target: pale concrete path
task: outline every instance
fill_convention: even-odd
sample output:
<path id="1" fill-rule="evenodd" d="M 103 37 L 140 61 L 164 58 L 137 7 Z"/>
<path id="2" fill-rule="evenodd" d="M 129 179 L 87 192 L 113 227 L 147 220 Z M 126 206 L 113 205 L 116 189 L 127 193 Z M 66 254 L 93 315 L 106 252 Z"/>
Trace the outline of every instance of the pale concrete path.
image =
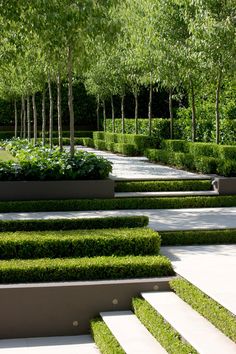
<path id="1" fill-rule="evenodd" d="M 8 340 L 0 340 L 0 354 L 78 354 L 99 354 L 100 352 L 90 336 L 88 335 L 82 335 L 78 336 L 69 336 L 37 338 L 12 339 Z"/>
<path id="2" fill-rule="evenodd" d="M 236 228 L 236 207 L 230 208 L 204 208 L 182 209 L 149 209 L 127 210 L 115 210 L 93 211 L 81 211 L 59 212 L 38 212 L 0 213 L 0 220 L 46 219 L 65 218 L 89 218 L 115 216 L 125 216 L 144 215 L 149 217 L 149 226 L 158 231 L 184 230 L 199 229 L 213 229 Z"/>
<path id="3" fill-rule="evenodd" d="M 213 354 L 220 354 L 224 353 L 231 354 L 236 354 L 236 344 L 228 338 L 206 319 L 194 310 L 174 293 L 172 292 L 153 292 L 151 293 L 142 293 L 142 297 L 150 303 L 152 307 L 156 309 L 173 328 L 189 343 L 196 349 L 198 353 Z"/>
<path id="4" fill-rule="evenodd" d="M 209 176 L 203 175 L 198 174 L 172 168 L 167 166 L 155 164 L 147 161 L 149 160 L 145 157 L 133 157 L 123 156 L 112 153 L 85 147 L 81 146 L 76 146 L 77 150 L 80 150 L 92 152 L 99 156 L 101 156 L 113 163 L 113 169 L 111 177 L 117 180 L 123 180 L 127 179 L 140 180 L 138 179 L 144 180 L 167 179 L 202 179 L 209 178 Z"/>
<path id="5" fill-rule="evenodd" d="M 177 274 L 181 276 L 197 287 L 220 304 L 236 315 L 236 280 L 235 276 L 236 272 L 236 245 L 211 245 L 207 246 L 183 246 L 161 247 L 161 253 L 171 259 L 172 263 Z"/>

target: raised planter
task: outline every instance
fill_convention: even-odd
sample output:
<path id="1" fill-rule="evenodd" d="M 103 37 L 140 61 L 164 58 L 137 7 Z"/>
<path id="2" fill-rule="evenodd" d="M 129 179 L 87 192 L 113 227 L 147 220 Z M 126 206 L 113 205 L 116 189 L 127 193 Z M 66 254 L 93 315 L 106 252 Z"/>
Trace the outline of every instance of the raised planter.
<path id="1" fill-rule="evenodd" d="M 213 184 L 214 189 L 221 195 L 231 195 L 236 194 L 236 177 L 218 177 L 214 179 Z"/>
<path id="2" fill-rule="evenodd" d="M 103 180 L 74 180 L 52 181 L 0 181 L 0 201 L 12 200 L 46 200 L 69 199 L 112 198 L 114 197 L 114 181 L 110 179 Z"/>
<path id="3" fill-rule="evenodd" d="M 156 278 L 102 281 L 30 284 L 0 285 L 0 312 L 1 316 L 0 327 L 0 339 L 28 337 L 68 335 L 76 335 L 89 333 L 89 326 L 90 320 L 98 316 L 100 311 L 123 310 L 131 310 L 132 297 L 139 296 L 141 292 L 160 291 L 166 291 L 170 290 L 169 283 L 170 277 L 164 278 Z"/>

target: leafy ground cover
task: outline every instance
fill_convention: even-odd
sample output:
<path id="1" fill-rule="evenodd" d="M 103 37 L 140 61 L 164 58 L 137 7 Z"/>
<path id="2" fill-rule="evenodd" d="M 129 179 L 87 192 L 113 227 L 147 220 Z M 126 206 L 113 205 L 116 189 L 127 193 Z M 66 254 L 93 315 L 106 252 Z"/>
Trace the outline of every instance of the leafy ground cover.
<path id="1" fill-rule="evenodd" d="M 171 288 L 176 292 L 176 294 L 180 297 L 194 309 L 207 319 L 216 327 L 227 336 L 236 342 L 236 320 L 235 316 L 222 306 L 218 303 L 209 297 L 200 290 L 185 280 L 180 278 L 170 281 Z"/>
<path id="2" fill-rule="evenodd" d="M 0 162 L 3 161 L 15 160 L 15 159 L 9 152 L 4 150 L 0 150 Z"/>

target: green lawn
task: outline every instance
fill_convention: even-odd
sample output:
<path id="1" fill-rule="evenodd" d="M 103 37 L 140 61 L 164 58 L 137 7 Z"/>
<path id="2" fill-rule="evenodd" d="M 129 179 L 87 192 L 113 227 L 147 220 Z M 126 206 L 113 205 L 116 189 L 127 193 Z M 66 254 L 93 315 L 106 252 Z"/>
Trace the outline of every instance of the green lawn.
<path id="1" fill-rule="evenodd" d="M 9 152 L 4 150 L 0 150 L 0 161 L 16 160 Z"/>

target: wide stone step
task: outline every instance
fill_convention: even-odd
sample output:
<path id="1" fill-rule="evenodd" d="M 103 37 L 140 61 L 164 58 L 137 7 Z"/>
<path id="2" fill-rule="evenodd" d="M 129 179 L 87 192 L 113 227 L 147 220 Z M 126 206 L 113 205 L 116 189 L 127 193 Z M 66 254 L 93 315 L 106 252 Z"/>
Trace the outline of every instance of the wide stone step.
<path id="1" fill-rule="evenodd" d="M 23 354 L 27 353 L 34 354 L 78 354 L 99 354 L 100 352 L 98 349 L 91 336 L 87 335 L 81 335 L 79 336 L 66 336 L 56 337 L 34 338 L 28 338 L 5 340 L 0 340 L 0 354 Z"/>
<path id="2" fill-rule="evenodd" d="M 150 303 L 152 307 L 156 309 L 173 328 L 189 343 L 201 354 L 236 354 L 236 345 L 228 338 L 208 321 L 194 310 L 174 293 L 172 292 L 153 292 L 151 293 L 142 293 L 143 298 Z"/>
<path id="3" fill-rule="evenodd" d="M 162 192 L 164 191 L 160 192 L 119 192 L 115 193 L 115 198 L 134 198 L 157 197 L 173 197 L 192 196 L 217 196 L 220 194 L 216 191 L 170 191 Z"/>
<path id="4" fill-rule="evenodd" d="M 134 314 L 130 311 L 115 311 L 113 312 L 104 312 L 100 313 L 104 321 L 118 341 L 124 350 L 128 354 L 142 354 L 146 353 L 150 354 L 167 353 L 164 349 L 141 323 Z"/>

